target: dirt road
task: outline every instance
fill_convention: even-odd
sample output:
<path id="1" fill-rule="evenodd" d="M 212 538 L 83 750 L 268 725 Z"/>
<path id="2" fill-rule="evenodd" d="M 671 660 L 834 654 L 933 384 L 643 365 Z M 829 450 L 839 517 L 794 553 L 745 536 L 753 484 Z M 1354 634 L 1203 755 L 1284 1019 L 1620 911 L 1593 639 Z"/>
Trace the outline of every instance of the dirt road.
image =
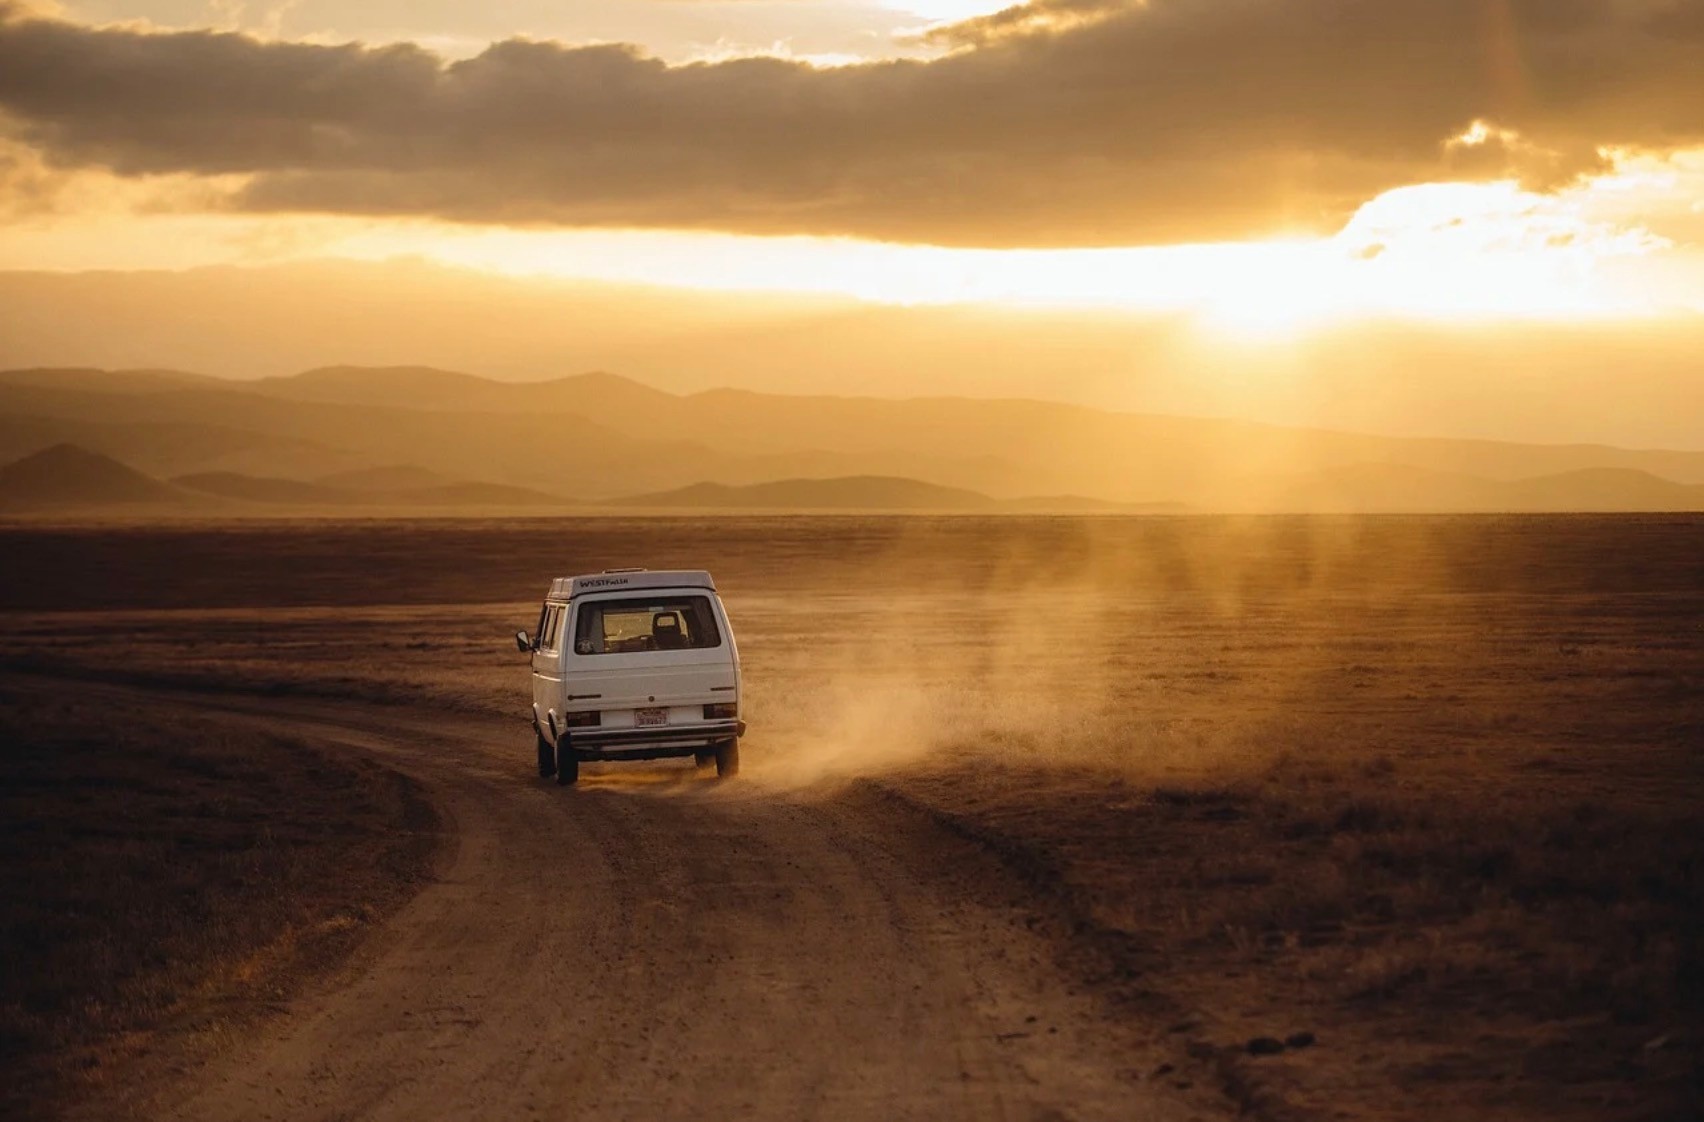
<path id="1" fill-rule="evenodd" d="M 1023 902 L 990 859 L 925 821 L 854 796 L 788 792 L 764 784 L 760 759 L 743 779 L 722 785 L 675 764 L 588 768 L 580 788 L 565 790 L 533 776 L 525 726 L 470 718 L 398 717 L 400 711 L 305 703 L 235 703 L 229 719 L 252 723 L 263 710 L 270 726 L 380 757 L 423 782 L 453 832 L 436 880 L 375 935 L 350 966 L 296 998 L 254 1036 L 150 1097 L 145 1113 L 187 1120 L 529 1118 L 1133 1119 L 1178 1117 L 1183 1105 L 1140 1081 L 1141 1047 L 1056 970 L 1054 949 L 1022 925 Z"/>

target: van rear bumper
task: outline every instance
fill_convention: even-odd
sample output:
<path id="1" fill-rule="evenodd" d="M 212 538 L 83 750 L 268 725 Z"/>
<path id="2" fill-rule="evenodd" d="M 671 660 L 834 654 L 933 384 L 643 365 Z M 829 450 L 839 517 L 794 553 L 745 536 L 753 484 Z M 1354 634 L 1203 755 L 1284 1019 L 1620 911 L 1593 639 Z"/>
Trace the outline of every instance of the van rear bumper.
<path id="1" fill-rule="evenodd" d="M 682 726 L 651 728 L 578 728 L 564 731 L 558 742 L 559 750 L 571 751 L 582 760 L 613 759 L 643 760 L 689 756 L 705 750 L 716 742 L 744 736 L 745 721 L 729 720 Z"/>

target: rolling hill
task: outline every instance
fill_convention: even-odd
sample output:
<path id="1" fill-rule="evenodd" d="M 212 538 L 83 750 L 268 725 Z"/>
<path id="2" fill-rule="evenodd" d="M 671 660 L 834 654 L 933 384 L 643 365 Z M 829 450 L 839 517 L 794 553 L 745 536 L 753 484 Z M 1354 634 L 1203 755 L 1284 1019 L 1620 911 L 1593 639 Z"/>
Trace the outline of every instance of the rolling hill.
<path id="1" fill-rule="evenodd" d="M 1108 412 L 1054 402 L 958 398 L 899 399 L 769 394 L 723 389 L 677 396 L 604 372 L 526 383 L 503 383 L 427 368 L 372 369 L 342 367 L 253 383 L 257 392 L 294 400 L 433 410 L 575 414 L 649 440 L 674 440 L 760 455 L 835 452 L 845 454 L 915 454 L 922 451 L 985 471 L 1030 449 L 1067 465 L 1092 456 L 1091 468 L 1104 474 L 1108 453 L 1122 453 L 1125 460 L 1146 450 L 1170 452 L 1171 467 L 1155 463 L 1163 475 L 1241 476 L 1278 467 L 1298 472 L 1382 461 L 1510 480 L 1601 466 L 1630 468 L 1689 483 L 1704 483 L 1704 453 L 1622 449 L 1597 445 L 1541 445 L 1494 441 L 1385 437 L 1219 419 Z M 963 486 L 999 491 L 1004 487 L 967 483 Z"/>
<path id="2" fill-rule="evenodd" d="M 414 261 L 368 263 L 324 260 L 266 266 L 79 272 L 0 270 L 0 368 L 48 365 L 195 371 L 248 381 L 341 363 L 373 368 L 417 364 L 515 381 L 589 370 L 615 371 L 678 393 L 732 385 L 772 395 L 816 392 L 891 398 L 928 391 L 945 396 L 1052 399 L 1069 394 L 1113 408 L 1191 416 L 1237 415 L 1342 432 L 1469 433 L 1495 441 L 1557 442 L 1596 438 L 1628 448 L 1697 447 L 1704 397 L 1697 356 L 1704 351 L 1704 319 L 1690 315 L 1613 322 L 1477 324 L 1378 320 L 1259 342 L 1176 316 L 1061 308 L 886 306 L 837 296 L 740 292 L 511 277 Z M 1505 473 L 1465 464 L 1418 464 L 1509 479 L 1572 470 L 1586 464 L 1527 465 Z M 842 465 L 836 474 L 918 474 L 908 468 Z M 1618 464 L 1686 482 L 1702 482 L 1649 463 Z M 1020 482 L 1015 489 L 1081 494 L 1082 487 Z M 1295 472 L 1384 458 L 1361 454 L 1329 463 L 1295 465 Z M 723 476 L 701 471 L 667 485 Z M 987 483 L 966 479 L 957 485 L 993 491 Z M 277 474 L 256 465 L 228 469 Z"/>
<path id="3" fill-rule="evenodd" d="M 424 485 L 393 487 L 360 487 L 251 476 L 226 472 L 185 475 L 171 480 L 172 485 L 187 490 L 244 502 L 289 505 L 299 507 L 327 507 L 356 506 L 378 508 L 407 507 L 562 507 L 568 505 L 562 497 L 529 489 L 499 484 L 441 480 Z M 380 479 L 396 477 L 391 471 L 371 476 Z"/>
<path id="4" fill-rule="evenodd" d="M 310 440 L 274 436 L 237 427 L 188 421 L 126 421 L 121 415 L 110 420 L 91 420 L 62 416 L 38 416 L 0 412 L 0 463 L 15 459 L 58 443 L 69 443 L 111 457 L 158 478 L 197 472 L 224 471 L 305 479 L 331 471 L 355 469 L 365 464 L 364 456 Z"/>
<path id="5" fill-rule="evenodd" d="M 0 510 L 38 515 L 72 515 L 109 510 L 154 510 L 176 514 L 213 513 L 261 514 L 356 509 L 365 514 L 390 510 L 470 510 L 563 508 L 568 504 L 562 497 L 525 488 L 487 483 L 450 480 L 432 475 L 424 485 L 387 488 L 362 488 L 222 472 L 190 473 L 163 482 L 105 455 L 69 444 L 57 444 L 0 467 Z M 389 469 L 372 477 L 383 480 L 422 479 L 418 472 Z"/>
<path id="6" fill-rule="evenodd" d="M 670 499 L 676 505 L 789 506 L 800 481 L 890 480 L 960 492 L 959 497 L 844 484 L 798 492 L 817 506 L 877 505 L 883 508 L 1045 510 L 1567 510 L 1693 510 L 1701 505 L 1693 488 L 1704 483 L 1704 452 L 1371 436 L 1216 419 L 1108 412 L 1040 401 L 937 398 L 897 399 L 778 395 L 729 390 L 675 395 L 604 372 L 531 383 L 506 383 L 425 367 L 328 367 L 289 377 L 239 383 L 165 371 L 28 370 L 0 373 L 0 455 L 17 457 L 68 441 L 163 477 L 227 474 L 367 493 L 455 487 L 435 500 L 453 505 L 636 502 L 710 484 L 732 489 L 775 484 L 780 490 L 721 494 L 691 490 Z M 520 490 L 476 492 L 466 483 Z M 228 494 L 236 481 L 207 485 Z"/>
<path id="7" fill-rule="evenodd" d="M 1052 402 L 942 398 L 896 399 L 776 395 L 724 389 L 677 396 L 602 372 L 533 383 L 500 383 L 421 368 L 391 368 L 375 371 L 336 368 L 260 383 L 267 394 L 302 400 L 336 399 L 374 408 L 405 399 L 413 409 L 576 414 L 650 441 L 675 441 L 707 448 L 732 464 L 707 459 L 696 478 L 715 476 L 732 483 L 784 477 L 877 474 L 911 477 L 1006 497 L 1042 489 L 1117 502 L 1190 501 L 1233 506 L 1254 478 L 1382 463 L 1508 481 L 1596 468 L 1624 468 L 1688 483 L 1704 483 L 1704 453 L 1631 450 L 1589 445 L 1535 445 L 1486 441 L 1381 437 L 1214 419 L 1111 413 Z"/>
<path id="8" fill-rule="evenodd" d="M 478 482 L 452 482 L 427 487 L 371 492 L 380 501 L 402 505 L 486 508 L 501 507 L 543 507 L 560 508 L 570 505 L 562 496 L 510 485 Z"/>
<path id="9" fill-rule="evenodd" d="M 68 444 L 58 444 L 0 467 L 0 506 L 8 509 L 51 510 L 71 508 L 156 506 L 192 502 L 191 496 L 108 457 Z"/>
<path id="10" fill-rule="evenodd" d="M 440 486 L 453 481 L 433 471 L 407 464 L 397 464 L 335 472 L 320 477 L 312 481 L 327 487 L 360 490 L 396 490 Z"/>
<path id="11" fill-rule="evenodd" d="M 701 483 L 678 489 L 615 500 L 610 505 L 626 507 L 673 507 L 707 509 L 858 510 L 873 511 L 960 511 L 993 512 L 1001 505 L 987 495 L 962 489 L 944 487 L 912 479 L 872 476 L 823 479 L 792 479 L 740 486 Z"/>
<path id="12" fill-rule="evenodd" d="M 1363 464 L 1279 480 L 1260 506 L 1279 511 L 1338 513 L 1651 512 L 1704 510 L 1704 486 L 1676 483 L 1639 470 L 1596 468 L 1509 481 L 1387 464 Z"/>
<path id="13" fill-rule="evenodd" d="M 340 505 L 358 501 L 359 493 L 295 480 L 251 476 L 232 472 L 208 472 L 190 474 L 170 479 L 171 484 L 185 490 L 239 501 L 307 506 L 320 505 Z"/>
<path id="14" fill-rule="evenodd" d="M 899 477 L 861 476 L 817 479 L 791 479 L 739 486 L 704 482 L 665 492 L 633 496 L 610 501 L 606 506 L 621 507 L 763 510 L 1045 514 L 1174 513 L 1188 509 L 1180 504 L 1123 504 L 1072 496 L 1031 496 L 1003 501 L 978 492 Z"/>

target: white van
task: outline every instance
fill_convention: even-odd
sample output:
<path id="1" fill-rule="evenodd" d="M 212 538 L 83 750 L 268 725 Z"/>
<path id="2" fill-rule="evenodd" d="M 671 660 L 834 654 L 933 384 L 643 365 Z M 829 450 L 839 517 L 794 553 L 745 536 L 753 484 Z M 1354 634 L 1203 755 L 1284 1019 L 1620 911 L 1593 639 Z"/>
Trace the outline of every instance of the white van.
<path id="1" fill-rule="evenodd" d="M 563 786 L 576 782 L 581 761 L 695 757 L 701 767 L 714 761 L 719 776 L 733 776 L 739 768 L 738 741 L 746 729 L 740 717 L 741 679 L 737 645 L 709 572 L 620 569 L 554 580 L 543 604 L 535 637 L 517 632 L 517 647 L 531 655 L 532 707 L 540 776 L 554 774 Z"/>

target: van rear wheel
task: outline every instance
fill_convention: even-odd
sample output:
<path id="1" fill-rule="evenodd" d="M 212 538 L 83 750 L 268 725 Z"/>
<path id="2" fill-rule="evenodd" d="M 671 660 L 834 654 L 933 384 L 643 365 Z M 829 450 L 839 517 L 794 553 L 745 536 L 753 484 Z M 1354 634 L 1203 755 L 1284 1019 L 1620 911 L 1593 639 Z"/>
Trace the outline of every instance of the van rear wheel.
<path id="1" fill-rule="evenodd" d="M 537 747 L 538 773 L 540 777 L 549 777 L 557 772 L 555 748 L 541 735 L 536 735 Z"/>
<path id="2" fill-rule="evenodd" d="M 578 757 L 568 748 L 563 748 L 558 751 L 557 772 L 557 784 L 563 786 L 572 785 L 577 782 L 580 762 Z"/>
<path id="3" fill-rule="evenodd" d="M 715 750 L 715 760 L 718 777 L 723 778 L 730 778 L 738 774 L 740 765 L 739 756 L 739 748 L 737 739 L 730 739 L 720 743 Z"/>

